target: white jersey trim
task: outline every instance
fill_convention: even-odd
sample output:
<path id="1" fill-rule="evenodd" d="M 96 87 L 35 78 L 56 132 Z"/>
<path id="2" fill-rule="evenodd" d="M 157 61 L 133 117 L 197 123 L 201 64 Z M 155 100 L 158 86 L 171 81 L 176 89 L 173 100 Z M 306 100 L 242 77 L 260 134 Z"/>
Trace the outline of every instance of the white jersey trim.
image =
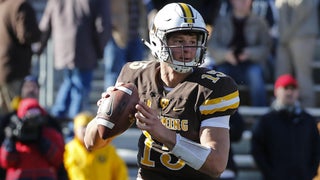
<path id="1" fill-rule="evenodd" d="M 229 123 L 230 117 L 230 115 L 226 115 L 226 116 L 213 117 L 213 118 L 206 119 L 201 122 L 201 127 L 206 127 L 204 126 L 211 127 L 217 127 L 230 129 Z"/>

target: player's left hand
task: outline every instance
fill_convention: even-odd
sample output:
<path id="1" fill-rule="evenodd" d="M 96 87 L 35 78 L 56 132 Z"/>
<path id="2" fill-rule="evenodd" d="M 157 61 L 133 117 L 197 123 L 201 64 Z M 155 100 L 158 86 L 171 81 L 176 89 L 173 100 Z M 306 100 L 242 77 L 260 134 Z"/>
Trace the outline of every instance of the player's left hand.
<path id="1" fill-rule="evenodd" d="M 97 106 L 100 106 L 104 99 L 109 97 L 110 96 L 110 92 L 113 91 L 115 91 L 116 90 L 118 86 L 120 86 L 124 84 L 123 82 L 117 82 L 115 86 L 111 86 L 107 88 L 104 92 L 101 93 L 101 97 L 100 98 L 97 102 Z"/>
<path id="2" fill-rule="evenodd" d="M 175 140 L 176 134 L 175 132 L 168 129 L 161 123 L 161 120 L 157 112 L 149 107 L 143 102 L 139 102 L 136 106 L 137 112 L 135 115 L 136 119 L 136 124 L 139 129 L 147 131 L 152 137 L 154 139 L 164 144 L 170 149 L 172 149 L 175 144 Z"/>

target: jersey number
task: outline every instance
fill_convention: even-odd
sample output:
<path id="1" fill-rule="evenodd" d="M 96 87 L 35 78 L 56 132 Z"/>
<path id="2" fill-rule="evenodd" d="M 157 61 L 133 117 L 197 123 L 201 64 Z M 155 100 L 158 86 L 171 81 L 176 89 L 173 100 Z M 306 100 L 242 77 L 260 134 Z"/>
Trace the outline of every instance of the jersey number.
<path id="1" fill-rule="evenodd" d="M 204 74 L 200 77 L 202 77 L 202 79 L 206 78 L 210 80 L 214 83 L 216 83 L 220 78 L 221 77 L 222 77 L 226 76 L 224 73 L 213 70 L 209 71 L 208 70 L 207 74 Z"/>
<path id="2" fill-rule="evenodd" d="M 151 138 L 150 134 L 145 131 L 144 130 L 144 134 L 147 138 L 145 140 L 145 145 L 144 149 L 143 156 L 140 162 L 144 165 L 150 167 L 155 167 L 155 161 L 151 160 L 150 157 L 151 151 L 151 147 L 154 142 Z M 160 160 L 161 164 L 171 170 L 178 170 L 182 169 L 185 165 L 185 163 L 183 160 L 179 159 L 177 162 L 173 163 L 169 162 L 171 161 L 171 155 L 168 153 L 162 153 L 161 157 L 160 155 Z"/>

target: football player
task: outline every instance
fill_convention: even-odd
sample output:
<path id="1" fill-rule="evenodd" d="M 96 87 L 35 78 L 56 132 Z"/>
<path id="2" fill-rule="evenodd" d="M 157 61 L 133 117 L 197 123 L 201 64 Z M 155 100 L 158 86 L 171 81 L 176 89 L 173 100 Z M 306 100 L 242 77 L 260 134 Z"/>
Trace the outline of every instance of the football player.
<path id="1" fill-rule="evenodd" d="M 227 162 L 230 144 L 229 139 L 229 118 L 237 109 L 239 105 L 239 95 L 236 83 L 228 76 L 220 72 L 198 67 L 203 63 L 206 51 L 206 46 L 208 34 L 202 17 L 197 10 L 188 4 L 180 3 L 166 4 L 157 14 L 149 33 L 151 42 L 145 42 L 156 60 L 139 61 L 127 63 L 123 68 L 118 78 L 117 83 L 125 83 L 129 82 L 136 83 L 141 101 L 136 105 L 137 113 L 135 114 L 137 127 L 142 130 L 138 145 L 138 159 L 139 170 L 137 179 L 212 179 L 219 176 L 225 169 Z M 98 138 L 97 127 L 98 121 L 93 121 L 88 125 L 85 137 L 85 142 L 88 149 L 98 148 L 110 142 Z"/>

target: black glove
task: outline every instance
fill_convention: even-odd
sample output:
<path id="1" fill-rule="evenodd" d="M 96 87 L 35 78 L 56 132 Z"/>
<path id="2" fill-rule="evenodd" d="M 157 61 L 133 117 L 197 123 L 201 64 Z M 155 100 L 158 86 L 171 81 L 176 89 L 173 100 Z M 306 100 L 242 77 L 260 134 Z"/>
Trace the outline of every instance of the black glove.
<path id="1" fill-rule="evenodd" d="M 4 133 L 5 137 L 11 139 L 16 140 L 17 128 L 19 129 L 18 126 L 20 127 L 21 126 L 21 122 L 19 118 L 18 119 L 17 115 L 12 115 L 10 118 L 10 120 L 8 124 L 4 129 Z"/>
<path id="2" fill-rule="evenodd" d="M 39 140 L 39 149 L 42 154 L 46 154 L 50 149 L 51 145 L 51 143 L 48 139 L 41 137 Z"/>

